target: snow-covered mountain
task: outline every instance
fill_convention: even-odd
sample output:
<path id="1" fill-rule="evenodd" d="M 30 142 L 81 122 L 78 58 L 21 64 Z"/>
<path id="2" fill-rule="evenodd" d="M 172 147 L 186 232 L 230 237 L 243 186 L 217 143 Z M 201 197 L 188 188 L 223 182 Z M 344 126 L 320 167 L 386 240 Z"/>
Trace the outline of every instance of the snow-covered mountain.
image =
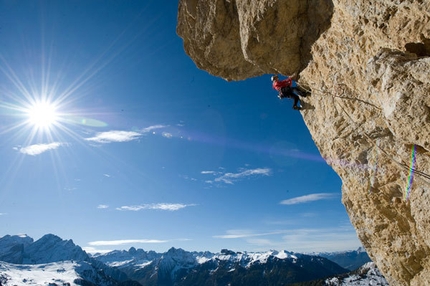
<path id="1" fill-rule="evenodd" d="M 24 259 L 23 263 L 28 264 L 38 264 L 54 262 L 67 260 L 78 261 L 87 261 L 89 258 L 88 254 L 80 247 L 74 244 L 72 240 L 63 240 L 59 237 L 52 234 L 47 234 L 38 240 L 30 244 L 25 248 Z"/>
<path id="2" fill-rule="evenodd" d="M 74 244 L 72 240 L 63 240 L 59 237 L 52 234 L 47 234 L 35 242 L 33 239 L 25 235 L 19 235 L 13 236 L 7 235 L 1 238 L 0 239 L 0 260 L 3 261 L 18 264 L 38 264 L 62 261 L 67 260 L 84 261 L 89 259 L 89 255 L 78 246 Z"/>
<path id="3" fill-rule="evenodd" d="M 17 235 L 13 236 L 7 235 L 0 239 L 0 261 L 7 261 L 11 263 L 15 263 L 19 264 L 23 262 L 24 256 L 24 248 L 32 243 L 33 243 L 33 239 L 25 235 Z"/>
<path id="4" fill-rule="evenodd" d="M 368 262 L 361 267 L 355 271 L 347 274 L 349 275 L 344 275 L 331 278 L 325 280 L 325 285 L 330 286 L 370 286 L 368 285 L 377 286 L 387 286 L 389 285 L 385 278 L 382 275 L 379 270 L 373 262 Z"/>
<path id="5" fill-rule="evenodd" d="M 77 268 L 77 262 L 70 262 L 56 263 L 33 265 L 10 264 L 4 262 L 0 262 L 0 285 L 29 285 L 33 284 L 46 285 L 50 283 L 54 283 L 62 285 L 69 282 L 72 285 L 76 285 L 75 281 L 77 282 L 80 277 L 74 268 Z"/>
<path id="6" fill-rule="evenodd" d="M 200 252 L 190 252 L 180 249 L 172 248 L 164 253 L 159 253 L 132 248 L 128 251 L 113 251 L 109 253 L 90 256 L 71 240 L 63 240 L 57 236 L 49 234 L 36 241 L 26 235 L 14 236 L 7 236 L 0 238 L 0 286 L 15 285 L 96 285 L 104 286 L 125 285 L 175 285 L 179 286 L 198 285 L 280 285 L 295 283 L 302 285 L 316 285 L 309 281 L 318 280 L 319 285 L 364 285 L 355 283 L 368 276 L 382 277 L 374 266 L 367 266 L 369 270 L 356 270 L 349 279 L 348 271 L 332 261 L 320 256 L 294 253 L 286 251 L 270 251 L 258 253 L 242 252 L 236 252 L 224 249 L 220 253 Z M 377 277 L 373 281 L 379 281 Z"/>
<path id="7" fill-rule="evenodd" d="M 2 262 L 0 262 L 0 285 L 12 285 L 16 286 L 35 285 L 48 285 L 52 286 L 59 285 L 98 285 L 103 286 L 126 285 L 140 285 L 139 283 L 125 282 L 118 282 L 91 263 L 83 261 L 65 261 L 61 262 L 55 262 L 43 264 L 13 264 Z"/>
<path id="8" fill-rule="evenodd" d="M 97 254 L 94 258 L 105 263 L 110 266 L 116 267 L 127 274 L 132 279 L 138 281 L 144 285 L 226 285 L 230 283 L 238 285 L 272 285 L 285 284 L 313 280 L 348 272 L 348 271 L 326 258 L 293 253 L 285 251 L 270 251 L 262 253 L 235 252 L 225 249 L 217 254 L 206 252 L 188 252 L 181 249 L 172 248 L 164 254 L 158 254 L 132 248 L 128 251 L 116 251 L 105 254 Z"/>
<path id="9" fill-rule="evenodd" d="M 55 280 L 62 281 L 66 281 L 72 285 L 120 285 L 121 282 L 127 281 L 127 276 L 123 273 L 115 268 L 109 267 L 91 257 L 71 240 L 64 240 L 52 234 L 48 234 L 36 241 L 25 235 L 14 236 L 6 235 L 0 239 L 0 285 L 43 285 L 47 281 L 53 285 L 56 284 Z M 17 278 L 20 282 L 14 282 Z M 58 285 L 63 285 L 62 282 Z"/>
<path id="10" fill-rule="evenodd" d="M 325 252 L 315 254 L 326 258 L 332 261 L 349 270 L 353 271 L 359 268 L 365 264 L 372 261 L 371 260 L 364 248 L 361 247 L 354 251 L 333 252 L 329 253 Z"/>

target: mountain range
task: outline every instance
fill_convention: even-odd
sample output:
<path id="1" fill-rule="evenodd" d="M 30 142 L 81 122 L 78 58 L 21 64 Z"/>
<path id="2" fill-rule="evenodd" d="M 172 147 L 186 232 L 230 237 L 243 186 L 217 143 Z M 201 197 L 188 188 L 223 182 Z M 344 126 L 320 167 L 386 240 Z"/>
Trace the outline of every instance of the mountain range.
<path id="1" fill-rule="evenodd" d="M 350 269 L 345 268 L 362 261 L 364 251 L 360 249 L 354 252 L 336 253 L 324 253 L 320 255 L 311 255 L 282 251 L 270 251 L 258 253 L 239 252 L 223 249 L 220 253 L 202 252 L 189 252 L 181 249 L 173 248 L 164 253 L 159 253 L 137 249 L 133 247 L 126 251 L 117 250 L 104 254 L 89 255 L 70 240 L 64 240 L 52 234 L 48 234 L 36 241 L 26 235 L 14 236 L 6 235 L 0 239 L 0 285 L 38 285 L 43 284 L 58 285 L 194 285 L 366 285 L 364 284 L 341 284 L 345 281 L 354 281 L 367 279 L 367 273 L 379 282 L 385 280 L 372 263 L 368 264 L 364 270 L 358 270 L 360 274 L 348 274 Z"/>
<path id="2" fill-rule="evenodd" d="M 371 260 L 364 248 L 361 247 L 354 251 L 332 252 L 326 252 L 316 253 L 316 255 L 326 258 L 338 264 L 347 269 L 352 271 L 357 269 L 366 263 L 371 261 Z"/>

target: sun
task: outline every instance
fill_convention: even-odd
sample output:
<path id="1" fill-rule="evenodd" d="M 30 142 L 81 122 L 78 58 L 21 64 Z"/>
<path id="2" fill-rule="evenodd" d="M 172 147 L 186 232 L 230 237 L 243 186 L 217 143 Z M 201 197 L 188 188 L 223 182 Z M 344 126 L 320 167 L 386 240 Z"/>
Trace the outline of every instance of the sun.
<path id="1" fill-rule="evenodd" d="M 45 101 L 47 102 L 36 102 L 29 107 L 26 112 L 28 117 L 27 122 L 34 127 L 38 129 L 51 129 L 58 122 L 59 118 L 59 114 L 58 114 L 56 105 L 52 103 Z"/>

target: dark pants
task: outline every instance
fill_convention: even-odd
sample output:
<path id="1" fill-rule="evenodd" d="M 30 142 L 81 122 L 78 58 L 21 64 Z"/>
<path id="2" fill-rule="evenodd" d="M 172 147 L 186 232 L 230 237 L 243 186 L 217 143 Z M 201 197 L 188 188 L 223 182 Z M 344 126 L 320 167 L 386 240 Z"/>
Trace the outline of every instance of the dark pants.
<path id="1" fill-rule="evenodd" d="M 294 88 L 288 87 L 284 87 L 282 88 L 281 89 L 280 98 L 292 98 L 294 101 L 293 107 L 297 107 L 297 103 L 298 104 L 300 100 L 298 95 L 293 91 L 295 91 Z"/>

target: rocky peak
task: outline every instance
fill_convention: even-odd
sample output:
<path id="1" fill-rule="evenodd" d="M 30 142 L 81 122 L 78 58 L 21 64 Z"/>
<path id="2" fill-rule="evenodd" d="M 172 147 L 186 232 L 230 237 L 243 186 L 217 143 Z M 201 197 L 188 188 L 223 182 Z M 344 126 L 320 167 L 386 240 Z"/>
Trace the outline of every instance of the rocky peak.
<path id="1" fill-rule="evenodd" d="M 131 247 L 128 252 L 129 252 L 130 255 L 134 255 L 138 252 L 137 251 L 135 247 Z"/>
<path id="2" fill-rule="evenodd" d="M 195 259 L 196 253 L 190 252 L 188 252 L 180 248 L 176 248 L 172 247 L 164 254 L 163 253 L 162 265 L 160 265 L 160 268 L 164 267 L 168 268 L 172 265 L 174 265 L 179 261 L 182 263 L 191 265 L 195 263 Z"/>
<path id="3" fill-rule="evenodd" d="M 26 263 L 33 264 L 37 264 L 55 262 L 68 260 L 83 261 L 87 261 L 89 258 L 85 251 L 84 251 L 78 246 L 74 244 L 72 240 L 64 240 L 57 236 L 52 234 L 47 234 L 35 242 L 32 238 L 25 235 L 13 236 L 7 235 L 1 238 L 0 239 L 0 261 L 18 264 Z"/>
<path id="4" fill-rule="evenodd" d="M 6 246 L 11 245 L 21 244 L 25 246 L 29 245 L 29 244 L 33 243 L 34 240 L 30 237 L 24 234 L 22 235 L 6 235 L 0 238 L 0 249 L 4 249 Z"/>
<path id="5" fill-rule="evenodd" d="M 231 250 L 226 249 L 222 249 L 221 252 L 221 254 L 226 255 L 236 255 L 236 252 L 235 252 Z"/>
<path id="6" fill-rule="evenodd" d="M 306 109 L 302 111 L 302 116 L 321 154 L 342 179 L 342 201 L 363 245 L 391 285 L 428 285 L 430 280 L 430 223 L 428 216 L 430 205 L 430 68 L 430 0 L 412 1 L 385 0 L 381 1 L 351 0 L 316 1 L 246 0 L 179 0 L 177 33 L 184 39 L 184 49 L 201 69 L 228 80 L 239 80 L 263 74 L 300 72 L 300 83 L 313 91 L 311 97 L 304 99 Z M 414 178 L 413 185 L 409 184 L 411 161 Z"/>
<path id="7" fill-rule="evenodd" d="M 6 235 L 0 239 L 0 261 L 4 261 L 6 262 L 19 264 L 23 262 L 24 252 L 24 248 L 32 243 L 33 243 L 33 239 L 25 235 Z"/>
<path id="8" fill-rule="evenodd" d="M 72 240 L 64 240 L 57 236 L 52 234 L 48 234 L 33 243 L 24 248 L 25 256 L 24 263 L 38 264 L 43 263 L 47 263 L 68 260 L 85 261 L 89 259 L 88 255 L 78 246 L 74 244 Z"/>

